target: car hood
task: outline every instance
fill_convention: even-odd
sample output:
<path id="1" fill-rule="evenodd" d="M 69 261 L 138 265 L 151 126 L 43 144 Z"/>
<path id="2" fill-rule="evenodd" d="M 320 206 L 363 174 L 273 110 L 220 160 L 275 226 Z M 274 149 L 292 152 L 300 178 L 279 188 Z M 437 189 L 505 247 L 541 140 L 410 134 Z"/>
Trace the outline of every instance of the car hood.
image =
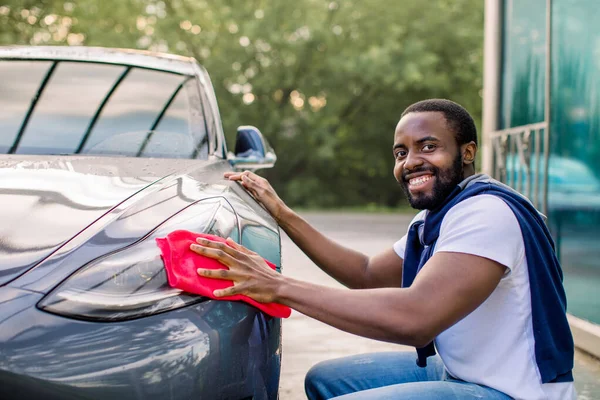
<path id="1" fill-rule="evenodd" d="M 63 245 L 86 230 L 96 221 L 132 199 L 142 197 L 166 179 L 184 175 L 210 166 L 210 161 L 186 160 L 56 156 L 0 156 L 0 258 L 0 285 L 7 283 L 50 256 Z"/>

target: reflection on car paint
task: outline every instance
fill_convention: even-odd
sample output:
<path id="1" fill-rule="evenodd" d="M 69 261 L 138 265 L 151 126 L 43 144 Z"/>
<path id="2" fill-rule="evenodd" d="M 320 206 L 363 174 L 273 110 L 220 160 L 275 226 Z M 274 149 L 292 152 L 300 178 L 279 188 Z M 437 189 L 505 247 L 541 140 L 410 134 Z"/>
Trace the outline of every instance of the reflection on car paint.
<path id="1" fill-rule="evenodd" d="M 78 393 L 110 398 L 112 393 L 127 394 L 132 398 L 159 398 L 188 399 L 191 395 L 203 394 L 202 398 L 229 399 L 228 395 L 260 393 L 257 399 L 272 398 L 278 386 L 278 375 L 269 375 L 269 371 L 278 370 L 272 366 L 280 362 L 278 350 L 264 345 L 269 339 L 280 335 L 279 326 L 273 319 L 242 303 L 210 301 L 165 314 L 161 314 L 131 322 L 96 324 L 77 321 L 63 321 L 58 331 L 51 316 L 30 307 L 40 296 L 14 289 L 12 303 L 17 313 L 10 316 L 0 315 L 0 363 L 33 378 L 46 381 L 47 399 L 72 398 Z M 33 382 L 16 379 L 0 389 L 0 393 Z M 34 318 L 37 322 L 35 329 L 20 331 L 19 327 L 28 326 L 21 321 Z M 223 370 L 230 360 L 235 360 L 234 366 Z M 1 344 L 12 343 L 9 347 Z"/>

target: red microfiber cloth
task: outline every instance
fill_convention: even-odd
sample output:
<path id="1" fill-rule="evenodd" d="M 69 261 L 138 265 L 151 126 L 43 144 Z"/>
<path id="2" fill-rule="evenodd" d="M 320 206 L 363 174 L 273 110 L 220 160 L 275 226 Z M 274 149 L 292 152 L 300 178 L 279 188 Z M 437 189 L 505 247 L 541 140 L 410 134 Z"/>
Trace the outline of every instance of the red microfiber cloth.
<path id="1" fill-rule="evenodd" d="M 172 287 L 188 292 L 219 300 L 239 300 L 249 303 L 264 312 L 274 317 L 285 318 L 290 317 L 291 311 L 289 307 L 275 303 L 261 303 L 245 295 L 236 295 L 216 298 L 213 294 L 214 290 L 228 288 L 233 285 L 232 281 L 204 277 L 197 274 L 197 268 L 212 269 L 228 269 L 225 265 L 216 260 L 197 254 L 190 249 L 190 245 L 196 243 L 196 238 L 201 237 L 213 241 L 225 243 L 225 239 L 213 235 L 196 233 L 183 230 L 172 231 L 167 237 L 155 239 L 161 251 L 169 284 Z M 276 269 L 275 265 L 265 260 L 272 269 Z"/>

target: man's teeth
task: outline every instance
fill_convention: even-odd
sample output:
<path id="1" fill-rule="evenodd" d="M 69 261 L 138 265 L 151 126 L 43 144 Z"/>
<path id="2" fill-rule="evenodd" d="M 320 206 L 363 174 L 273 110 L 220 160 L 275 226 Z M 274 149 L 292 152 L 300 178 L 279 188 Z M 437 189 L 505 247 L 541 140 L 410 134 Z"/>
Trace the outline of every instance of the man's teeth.
<path id="1" fill-rule="evenodd" d="M 424 176 L 415 178 L 409 180 L 409 184 L 413 186 L 422 184 L 428 181 L 433 177 L 430 176 Z"/>

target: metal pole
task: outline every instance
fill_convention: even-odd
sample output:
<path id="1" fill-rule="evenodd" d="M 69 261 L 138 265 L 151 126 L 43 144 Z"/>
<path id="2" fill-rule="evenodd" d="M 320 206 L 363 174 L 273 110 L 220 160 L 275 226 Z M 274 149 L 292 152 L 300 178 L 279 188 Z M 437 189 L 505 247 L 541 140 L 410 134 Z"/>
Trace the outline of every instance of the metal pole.
<path id="1" fill-rule="evenodd" d="M 537 209 L 541 208 L 540 207 L 540 195 L 539 191 L 540 169 L 541 162 L 540 153 L 540 137 L 542 128 L 538 128 L 535 132 L 534 145 L 534 154 L 535 172 L 533 180 L 534 188 L 534 204 Z"/>
<path id="2" fill-rule="evenodd" d="M 498 177 L 494 172 L 496 169 L 494 166 L 494 145 L 491 134 L 498 129 L 498 114 L 500 95 L 501 46 L 501 0 L 485 0 L 484 47 L 484 62 L 483 103 L 482 138 L 482 169 L 484 173 Z"/>
<path id="3" fill-rule="evenodd" d="M 549 163 L 550 153 L 550 143 L 551 137 L 550 133 L 551 123 L 551 94 L 552 72 L 551 64 L 552 60 L 552 0 L 546 0 L 546 51 L 545 82 L 545 119 L 546 125 L 544 139 L 544 168 L 545 172 L 544 179 L 544 188 L 542 212 L 548 216 Z"/>

